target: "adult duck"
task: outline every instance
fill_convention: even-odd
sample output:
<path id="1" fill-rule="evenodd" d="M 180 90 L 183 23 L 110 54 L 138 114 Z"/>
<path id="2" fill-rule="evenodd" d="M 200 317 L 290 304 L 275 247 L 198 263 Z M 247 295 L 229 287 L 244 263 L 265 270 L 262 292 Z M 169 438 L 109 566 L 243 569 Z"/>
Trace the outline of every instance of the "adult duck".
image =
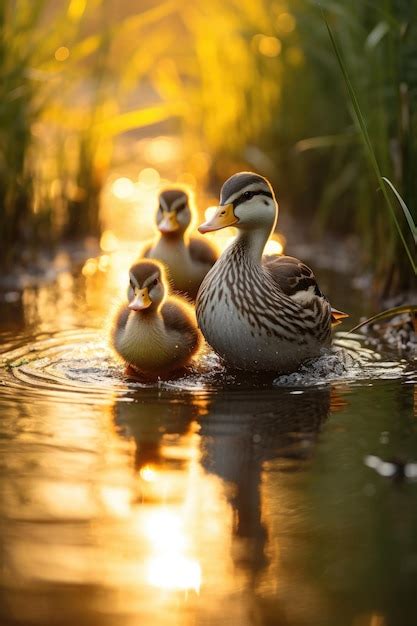
<path id="1" fill-rule="evenodd" d="M 166 189 L 160 193 L 158 208 L 156 215 L 156 223 L 159 233 L 158 238 L 146 247 L 143 254 L 144 258 L 151 258 L 160 260 L 167 266 L 173 290 L 183 293 L 194 300 L 203 279 L 218 258 L 217 252 L 212 245 L 198 236 L 190 236 L 188 231 L 194 216 L 194 208 L 191 198 L 187 192 L 182 189 Z"/>
<path id="2" fill-rule="evenodd" d="M 200 226 L 199 231 L 205 233 L 232 226 L 238 229 L 238 235 L 207 274 L 200 288 L 196 302 L 197 321 L 208 343 L 232 368 L 253 371 L 273 371 L 278 373 L 295 371 L 304 360 L 317 356 L 331 344 L 331 326 L 347 315 L 333 309 L 320 290 L 312 270 L 296 258 L 285 256 L 263 256 L 264 247 L 275 227 L 279 208 L 272 187 L 267 179 L 255 173 L 241 172 L 230 177 L 221 188 L 220 205 L 212 218 Z"/>

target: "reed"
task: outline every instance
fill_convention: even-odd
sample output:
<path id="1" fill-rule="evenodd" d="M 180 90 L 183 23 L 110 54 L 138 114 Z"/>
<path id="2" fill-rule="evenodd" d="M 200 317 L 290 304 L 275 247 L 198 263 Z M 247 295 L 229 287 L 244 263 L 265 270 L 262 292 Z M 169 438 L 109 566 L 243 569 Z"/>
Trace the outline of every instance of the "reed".
<path id="1" fill-rule="evenodd" d="M 324 0 L 320 4 L 325 11 L 328 27 L 324 26 L 320 10 L 315 2 L 295 2 L 294 8 L 298 21 L 298 35 L 305 54 L 306 64 L 297 77 L 307 91 L 305 99 L 311 106 L 301 112 L 292 99 L 291 111 L 297 122 L 296 158 L 307 173 L 311 171 L 314 182 L 310 197 L 318 207 L 316 229 L 333 229 L 357 233 L 361 242 L 364 264 L 374 272 L 376 292 L 384 296 L 410 289 L 415 282 L 416 261 L 414 232 L 411 227 L 417 208 L 417 180 L 411 174 L 417 155 L 416 133 L 417 117 L 416 64 L 413 52 L 417 44 L 416 3 L 387 1 L 381 2 L 343 2 L 339 0 Z M 306 193 L 290 193 L 290 202 L 306 206 Z M 291 112 L 287 108 L 281 111 L 284 117 Z"/>
<path id="2" fill-rule="evenodd" d="M 409 247 L 398 219 L 388 191 L 387 186 L 393 191 L 400 204 L 416 243 L 417 241 L 417 229 L 415 225 L 410 212 L 404 201 L 390 180 L 382 175 L 380 167 L 370 137 L 365 119 L 363 114 L 354 88 L 350 79 L 348 70 L 343 57 L 330 26 L 323 12 L 323 18 L 325 22 L 333 48 L 343 75 L 351 102 L 354 118 L 360 132 L 366 151 L 368 159 L 383 193 L 386 204 L 388 208 L 399 239 L 402 244 L 411 266 L 415 275 L 417 275 L 417 266 L 412 251 Z"/>
<path id="3" fill-rule="evenodd" d="M 14 266 L 31 265 L 39 251 L 50 251 L 61 239 L 77 239 L 100 235 L 99 207 L 103 180 L 110 162 L 113 143 L 118 134 L 139 129 L 170 118 L 179 109 L 170 103 L 132 108 L 129 99 L 162 51 L 147 46 L 154 35 L 154 27 L 173 13 L 175 3 L 167 2 L 133 15 L 126 13 L 115 17 L 112 5 L 101 0 L 90 3 L 80 0 L 54 3 L 49 0 L 3 0 L 0 5 L 0 218 L 1 268 L 8 271 Z"/>

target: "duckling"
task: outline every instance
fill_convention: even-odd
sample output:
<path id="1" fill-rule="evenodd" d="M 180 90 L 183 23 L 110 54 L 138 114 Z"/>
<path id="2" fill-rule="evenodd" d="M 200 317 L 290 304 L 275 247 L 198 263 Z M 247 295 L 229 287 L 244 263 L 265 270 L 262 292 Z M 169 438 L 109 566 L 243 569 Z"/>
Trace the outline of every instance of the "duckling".
<path id="1" fill-rule="evenodd" d="M 330 346 L 332 322 L 336 323 L 348 315 L 333 309 L 320 290 L 312 270 L 299 260 L 288 256 L 263 256 L 264 247 L 276 225 L 278 207 L 272 187 L 266 178 L 252 172 L 241 172 L 229 178 L 221 189 L 220 205 L 212 218 L 200 226 L 199 231 L 205 233 L 232 226 L 238 229 L 237 238 L 224 252 L 205 278 L 197 295 L 196 308 L 198 324 L 208 343 L 233 368 L 254 371 L 261 370 L 282 373 L 296 370 L 304 360 L 320 355 L 322 349 Z"/>
<path id="2" fill-rule="evenodd" d="M 217 252 L 213 246 L 199 237 L 189 236 L 187 232 L 193 217 L 194 210 L 190 195 L 182 189 L 166 189 L 160 193 L 158 210 L 156 214 L 156 222 L 160 235 L 156 241 L 146 247 L 143 253 L 143 257 L 161 260 L 167 266 L 173 289 L 195 299 L 202 280 L 218 258 Z"/>
<path id="3" fill-rule="evenodd" d="M 200 345 L 200 334 L 197 327 L 193 308 L 182 298 L 175 296 L 167 296 L 167 278 L 162 264 L 153 260 L 142 260 L 133 265 L 129 271 L 130 285 L 128 295 L 128 304 L 123 304 L 117 314 L 111 333 L 111 341 L 114 348 L 124 361 L 142 375 L 152 378 L 164 376 L 189 364 Z"/>

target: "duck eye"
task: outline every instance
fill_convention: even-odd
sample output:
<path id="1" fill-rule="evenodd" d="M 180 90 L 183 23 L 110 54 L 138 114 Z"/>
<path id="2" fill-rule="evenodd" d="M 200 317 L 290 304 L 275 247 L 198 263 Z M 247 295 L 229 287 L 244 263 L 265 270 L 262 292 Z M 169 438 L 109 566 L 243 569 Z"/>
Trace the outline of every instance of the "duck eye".
<path id="1" fill-rule="evenodd" d="M 247 200 L 251 199 L 253 196 L 254 195 L 253 192 L 249 191 L 247 191 L 242 194 L 242 199 L 246 201 Z"/>
<path id="2" fill-rule="evenodd" d="M 157 278 L 155 279 L 154 280 L 152 284 L 154 286 L 156 286 L 158 284 L 158 280 Z"/>
<path id="3" fill-rule="evenodd" d="M 181 211 L 186 208 L 187 204 L 185 200 L 184 203 L 183 203 L 177 207 L 177 213 Z"/>

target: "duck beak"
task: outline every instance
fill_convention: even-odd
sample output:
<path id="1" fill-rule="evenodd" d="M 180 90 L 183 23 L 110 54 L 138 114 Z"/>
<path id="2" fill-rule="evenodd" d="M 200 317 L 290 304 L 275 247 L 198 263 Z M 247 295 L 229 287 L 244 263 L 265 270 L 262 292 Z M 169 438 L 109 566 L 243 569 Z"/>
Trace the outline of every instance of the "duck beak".
<path id="1" fill-rule="evenodd" d="M 213 217 L 199 226 L 198 231 L 203 234 L 209 232 L 216 231 L 235 224 L 240 220 L 235 216 L 233 204 L 228 204 L 226 205 L 220 205 L 217 209 Z"/>
<path id="2" fill-rule="evenodd" d="M 146 309 L 151 306 L 152 302 L 149 296 L 148 290 L 149 289 L 145 288 L 136 292 L 135 298 L 128 304 L 128 308 L 134 311 L 140 311 Z"/>
<path id="3" fill-rule="evenodd" d="M 175 211 L 168 212 L 164 212 L 162 221 L 159 223 L 158 228 L 160 232 L 165 233 L 169 233 L 174 232 L 179 229 L 179 224 L 177 220 L 177 216 Z"/>

